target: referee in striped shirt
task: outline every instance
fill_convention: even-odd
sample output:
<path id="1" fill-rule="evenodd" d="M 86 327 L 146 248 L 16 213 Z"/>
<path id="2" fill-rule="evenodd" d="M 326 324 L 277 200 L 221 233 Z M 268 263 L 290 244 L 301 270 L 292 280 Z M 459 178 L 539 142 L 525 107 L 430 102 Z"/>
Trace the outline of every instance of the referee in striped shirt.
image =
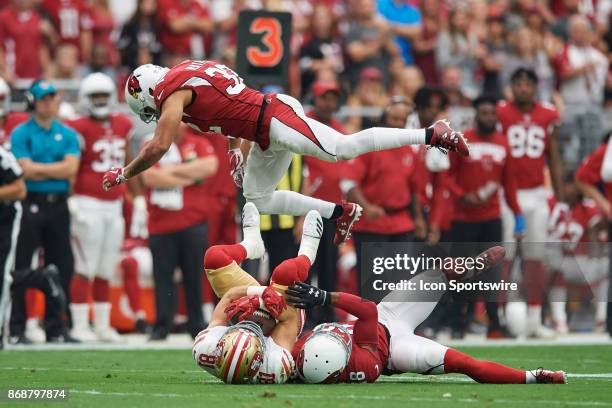
<path id="1" fill-rule="evenodd" d="M 9 151 L 0 146 L 0 269 L 0 350 L 3 346 L 3 331 L 5 320 L 7 316 L 10 297 L 11 272 L 14 267 L 16 246 L 19 233 L 22 210 L 20 201 L 26 197 L 26 188 L 23 179 L 23 172 L 16 159 Z"/>

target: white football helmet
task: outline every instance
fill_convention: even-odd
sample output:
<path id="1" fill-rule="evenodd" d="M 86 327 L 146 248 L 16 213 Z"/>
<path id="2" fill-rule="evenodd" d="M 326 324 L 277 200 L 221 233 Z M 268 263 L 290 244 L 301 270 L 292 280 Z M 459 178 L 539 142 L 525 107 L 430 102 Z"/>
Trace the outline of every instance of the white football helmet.
<path id="1" fill-rule="evenodd" d="M 3 117 L 9 114 L 10 108 L 11 90 L 7 83 L 4 79 L 0 78 L 0 97 L 4 97 L 4 101 L 0 105 L 0 117 Z"/>
<path id="2" fill-rule="evenodd" d="M 151 64 L 147 64 L 139 67 L 130 75 L 126 83 L 125 90 L 125 98 L 131 110 L 138 115 L 143 122 L 148 123 L 152 121 L 157 121 L 159 114 L 156 107 L 153 96 L 156 85 L 165 75 L 170 69 Z"/>
<path id="3" fill-rule="evenodd" d="M 306 383 L 335 383 L 347 365 L 350 358 L 352 347 L 352 339 L 346 327 L 340 324 L 334 323 L 325 323 L 317 326 L 302 347 L 298 354 L 296 363 L 298 376 Z"/>
<path id="4" fill-rule="evenodd" d="M 79 107 L 84 114 L 90 115 L 97 119 L 106 119 L 111 113 L 113 108 L 117 102 L 117 96 L 115 83 L 109 76 L 103 73 L 92 73 L 85 77 L 81 83 L 78 98 Z M 92 100 L 92 95 L 97 95 L 104 94 L 109 95 L 105 104 L 95 104 Z"/>

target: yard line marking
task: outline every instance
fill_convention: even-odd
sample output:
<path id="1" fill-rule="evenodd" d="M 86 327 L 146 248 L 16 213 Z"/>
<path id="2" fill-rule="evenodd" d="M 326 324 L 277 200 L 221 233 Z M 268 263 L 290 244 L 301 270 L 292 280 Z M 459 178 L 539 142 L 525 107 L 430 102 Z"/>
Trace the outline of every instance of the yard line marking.
<path id="1" fill-rule="evenodd" d="M 575 373 L 567 373 L 567 377 L 572 378 L 589 378 L 608 379 L 612 379 L 612 373 L 584 373 L 586 374 L 580 373 L 581 374 Z"/>

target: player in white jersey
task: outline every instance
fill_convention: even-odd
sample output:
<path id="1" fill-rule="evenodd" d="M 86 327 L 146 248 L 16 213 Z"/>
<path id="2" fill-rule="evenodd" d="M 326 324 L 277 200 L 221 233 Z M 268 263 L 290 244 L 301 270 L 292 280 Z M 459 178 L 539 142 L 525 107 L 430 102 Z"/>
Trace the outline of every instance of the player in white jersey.
<path id="1" fill-rule="evenodd" d="M 309 267 L 314 260 L 322 232 L 322 217 L 315 211 L 310 211 L 305 218 L 303 233 L 298 257 L 286 260 L 273 271 L 269 288 L 262 286 L 237 265 L 244 259 L 255 259 L 261 257 L 265 250 L 259 229 L 259 213 L 253 203 L 247 203 L 243 210 L 243 224 L 244 240 L 239 244 L 214 246 L 207 251 L 205 258 L 206 273 L 215 293 L 222 298 L 215 309 L 209 326 L 196 337 L 193 348 L 193 357 L 199 366 L 227 383 L 283 383 L 291 377 L 294 367 L 291 350 L 302 328 L 303 313 L 285 304 L 281 294 L 287 286 L 305 278 Z"/>

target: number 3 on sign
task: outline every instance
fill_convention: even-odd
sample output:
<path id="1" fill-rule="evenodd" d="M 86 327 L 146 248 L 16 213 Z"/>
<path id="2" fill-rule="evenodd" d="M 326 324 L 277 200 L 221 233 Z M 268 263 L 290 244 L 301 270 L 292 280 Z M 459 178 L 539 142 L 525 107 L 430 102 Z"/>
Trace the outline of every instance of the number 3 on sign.
<path id="1" fill-rule="evenodd" d="M 264 34 L 262 38 L 262 44 L 268 49 L 265 50 L 258 46 L 249 46 L 246 51 L 248 60 L 253 66 L 260 67 L 275 67 L 281 60 L 284 52 L 282 40 L 282 27 L 278 19 L 271 17 L 258 17 L 251 22 L 250 29 L 251 33 L 256 34 Z"/>

